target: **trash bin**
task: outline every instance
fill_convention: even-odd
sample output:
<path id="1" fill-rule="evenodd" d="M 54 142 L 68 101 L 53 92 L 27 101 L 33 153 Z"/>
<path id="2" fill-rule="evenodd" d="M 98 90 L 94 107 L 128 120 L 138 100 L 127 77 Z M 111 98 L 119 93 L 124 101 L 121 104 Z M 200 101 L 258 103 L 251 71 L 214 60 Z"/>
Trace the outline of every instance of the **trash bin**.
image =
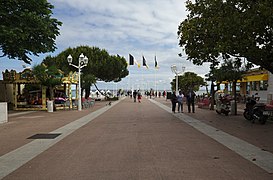
<path id="1" fill-rule="evenodd" d="M 233 99 L 231 102 L 231 115 L 235 115 L 235 101 Z"/>
<path id="2" fill-rule="evenodd" d="M 8 113 L 7 106 L 7 102 L 0 102 L 0 124 L 3 123 L 9 122 L 8 121 Z"/>
<path id="3" fill-rule="evenodd" d="M 53 112 L 53 101 L 47 101 L 47 111 L 49 112 Z"/>

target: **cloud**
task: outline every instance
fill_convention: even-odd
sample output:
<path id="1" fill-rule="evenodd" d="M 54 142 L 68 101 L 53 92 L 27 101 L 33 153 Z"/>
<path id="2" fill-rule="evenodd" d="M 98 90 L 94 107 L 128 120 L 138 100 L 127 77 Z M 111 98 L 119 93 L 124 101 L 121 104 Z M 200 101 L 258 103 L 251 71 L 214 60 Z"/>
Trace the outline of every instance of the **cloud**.
<path id="1" fill-rule="evenodd" d="M 157 85 L 161 88 L 165 87 L 170 88 L 169 78 L 174 76 L 169 68 L 173 64 L 177 64 L 177 66 L 185 66 L 187 71 L 192 71 L 203 76 L 208 72 L 208 66 L 198 67 L 189 62 L 177 55 L 183 50 L 178 46 L 178 41 L 177 32 L 179 23 L 186 18 L 187 13 L 185 10 L 185 0 L 141 0 L 135 1 L 120 0 L 47 0 L 54 5 L 53 16 L 64 23 L 60 29 L 60 34 L 57 38 L 56 44 L 58 49 L 50 55 L 55 55 L 68 48 L 83 45 L 96 46 L 102 49 L 106 49 L 111 54 L 118 54 L 128 59 L 128 53 L 133 54 L 138 61 L 142 63 L 142 55 L 144 55 L 150 68 L 149 70 L 130 67 L 130 76 L 126 78 L 119 83 L 121 85 L 128 83 L 128 79 L 143 77 L 141 80 L 148 82 L 155 81 L 154 63 L 154 57 L 156 54 L 158 63 L 160 67 L 157 71 L 157 81 L 163 84 Z M 41 62 L 44 55 L 35 59 L 34 62 Z"/>

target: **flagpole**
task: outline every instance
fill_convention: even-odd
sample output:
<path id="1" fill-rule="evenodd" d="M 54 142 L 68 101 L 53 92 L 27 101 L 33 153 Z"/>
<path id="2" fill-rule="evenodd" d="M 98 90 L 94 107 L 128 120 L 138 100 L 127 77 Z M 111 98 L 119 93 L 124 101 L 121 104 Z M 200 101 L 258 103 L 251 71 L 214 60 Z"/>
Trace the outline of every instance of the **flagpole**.
<path id="1" fill-rule="evenodd" d="M 156 82 L 157 78 L 156 74 L 157 76 L 156 71 L 156 64 L 154 68 L 155 74 L 154 72 L 155 80 L 155 94 L 157 97 L 157 87 Z M 156 57 L 156 52 L 155 54 L 155 59 Z M 155 60 L 156 62 L 156 59 Z"/>
<path id="2" fill-rule="evenodd" d="M 154 85 L 155 83 L 155 97 L 157 97 L 157 92 L 156 79 L 157 79 L 156 74 L 156 69 L 154 69 L 155 73 L 154 74 L 155 80 Z"/>
<path id="3" fill-rule="evenodd" d="M 142 78 L 141 83 L 142 93 L 144 96 L 144 90 L 143 83 L 144 79 L 143 74 L 143 68 L 141 68 L 141 72 Z M 143 55 L 142 54 L 142 56 L 143 56 Z M 142 65 L 142 67 L 143 67 L 143 66 Z"/>
<path id="4" fill-rule="evenodd" d="M 131 67 L 130 62 L 130 57 L 129 59 L 129 68 L 128 66 L 129 74 L 129 82 L 127 88 L 127 92 L 130 92 L 131 88 L 131 70 L 130 65 Z M 132 93 L 132 92 L 131 91 L 131 93 Z M 131 95 L 130 94 L 130 96 L 131 96 Z"/>

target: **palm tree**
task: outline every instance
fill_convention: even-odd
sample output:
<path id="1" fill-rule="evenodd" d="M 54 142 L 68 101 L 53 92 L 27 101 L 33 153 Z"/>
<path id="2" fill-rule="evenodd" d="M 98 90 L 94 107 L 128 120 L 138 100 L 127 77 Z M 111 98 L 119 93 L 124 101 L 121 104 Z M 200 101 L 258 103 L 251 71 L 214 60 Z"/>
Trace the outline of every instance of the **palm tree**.
<path id="1" fill-rule="evenodd" d="M 48 67 L 46 65 L 42 64 L 38 65 L 35 65 L 33 68 L 33 73 L 36 79 L 40 81 L 41 85 L 45 86 L 49 88 L 49 98 L 50 100 L 54 100 L 54 89 L 57 85 L 61 85 L 62 83 L 62 79 L 63 75 L 61 71 L 57 69 L 57 67 L 53 65 Z"/>

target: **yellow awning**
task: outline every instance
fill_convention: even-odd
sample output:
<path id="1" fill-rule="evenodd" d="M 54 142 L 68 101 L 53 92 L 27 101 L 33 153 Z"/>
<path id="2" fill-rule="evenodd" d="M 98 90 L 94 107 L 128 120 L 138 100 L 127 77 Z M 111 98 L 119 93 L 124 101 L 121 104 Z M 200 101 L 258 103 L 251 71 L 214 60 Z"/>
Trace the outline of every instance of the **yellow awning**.
<path id="1" fill-rule="evenodd" d="M 268 74 L 260 74 L 256 75 L 251 75 L 243 77 L 242 80 L 238 80 L 237 83 L 246 82 L 261 81 L 268 81 Z M 227 84 L 230 82 L 226 81 L 222 81 L 221 84 Z"/>
<path id="2" fill-rule="evenodd" d="M 259 75 L 255 75 L 245 76 L 242 80 L 242 82 L 246 82 L 257 81 L 267 81 L 268 79 L 268 74 L 257 74 Z"/>

